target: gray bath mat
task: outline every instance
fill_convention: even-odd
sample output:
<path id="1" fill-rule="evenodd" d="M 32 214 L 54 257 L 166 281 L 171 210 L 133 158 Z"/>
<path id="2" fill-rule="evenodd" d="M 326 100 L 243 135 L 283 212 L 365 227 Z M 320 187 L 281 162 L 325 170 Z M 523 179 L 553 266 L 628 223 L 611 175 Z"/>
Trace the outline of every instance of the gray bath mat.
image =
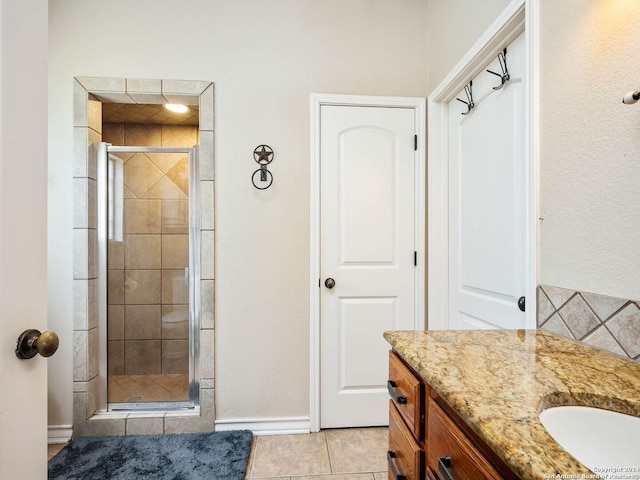
<path id="1" fill-rule="evenodd" d="M 187 434 L 78 437 L 66 446 L 48 462 L 48 480 L 131 480 L 142 479 L 175 480 L 195 480 L 206 479 L 243 480 L 245 474 L 252 441 L 252 433 L 248 431 L 233 431 Z"/>

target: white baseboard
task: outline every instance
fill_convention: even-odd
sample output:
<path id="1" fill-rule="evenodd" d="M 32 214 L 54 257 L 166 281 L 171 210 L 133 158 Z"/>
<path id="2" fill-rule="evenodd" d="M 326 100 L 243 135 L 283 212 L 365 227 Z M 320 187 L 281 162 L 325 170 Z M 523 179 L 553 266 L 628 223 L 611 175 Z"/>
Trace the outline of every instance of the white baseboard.
<path id="1" fill-rule="evenodd" d="M 230 419 L 216 420 L 215 425 L 215 431 L 244 430 L 250 430 L 256 435 L 306 434 L 304 433 L 310 433 L 310 422 L 309 417 L 278 417 L 276 418 L 252 418 Z M 72 425 L 53 425 L 48 427 L 48 444 L 68 443 L 72 439 L 73 430 Z"/>
<path id="2" fill-rule="evenodd" d="M 73 432 L 72 425 L 49 425 L 48 428 L 48 444 L 56 444 L 67 443 L 71 440 Z"/>
<path id="3" fill-rule="evenodd" d="M 249 418 L 216 420 L 215 425 L 215 431 L 244 430 L 251 430 L 256 435 L 273 435 L 310 433 L 310 421 L 309 417 L 283 417 L 279 418 Z"/>

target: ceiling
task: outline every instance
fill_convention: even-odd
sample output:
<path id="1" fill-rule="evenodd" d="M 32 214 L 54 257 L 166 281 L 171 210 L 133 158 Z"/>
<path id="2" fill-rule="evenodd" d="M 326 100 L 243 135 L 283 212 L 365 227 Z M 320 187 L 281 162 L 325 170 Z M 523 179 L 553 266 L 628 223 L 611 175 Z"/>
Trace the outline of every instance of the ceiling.
<path id="1" fill-rule="evenodd" d="M 127 104 L 102 102 L 102 113 L 103 123 L 119 123 L 181 125 L 193 125 L 197 126 L 199 123 L 199 106 L 189 106 L 190 111 L 184 114 L 173 113 L 166 109 L 160 104 Z"/>

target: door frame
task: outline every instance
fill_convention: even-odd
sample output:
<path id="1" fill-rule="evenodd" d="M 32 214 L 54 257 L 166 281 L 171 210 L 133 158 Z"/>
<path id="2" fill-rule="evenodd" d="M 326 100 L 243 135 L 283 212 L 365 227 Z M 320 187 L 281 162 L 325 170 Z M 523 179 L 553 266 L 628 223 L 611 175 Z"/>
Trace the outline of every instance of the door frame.
<path id="1" fill-rule="evenodd" d="M 144 93 L 136 92 L 136 79 L 74 76 L 73 87 L 73 109 L 78 115 L 73 127 L 75 156 L 74 161 L 74 184 L 84 186 L 77 191 L 85 193 L 74 198 L 74 209 L 79 213 L 74 224 L 74 264 L 78 270 L 73 276 L 74 308 L 81 313 L 73 325 L 73 339 L 77 350 L 73 357 L 73 368 L 81 376 L 75 379 L 83 390 L 74 392 L 73 421 L 73 435 L 92 434 L 102 428 L 126 432 L 127 417 L 122 415 L 98 412 L 96 400 L 101 393 L 96 378 L 99 366 L 92 353 L 98 351 L 99 337 L 97 333 L 97 299 L 94 293 L 98 250 L 95 230 L 88 228 L 87 219 L 97 207 L 97 198 L 87 202 L 86 185 L 94 182 L 97 164 L 89 158 L 90 144 L 102 141 L 100 116 L 96 117 L 90 113 L 105 103 L 132 103 L 135 96 L 137 102 L 154 104 L 161 97 L 199 105 L 199 153 L 201 204 L 201 241 L 211 247 L 201 248 L 201 300 L 209 305 L 213 305 L 215 268 L 214 261 L 214 120 L 215 86 L 211 81 L 185 80 L 143 79 L 150 88 Z M 189 412 L 188 428 L 194 431 L 215 421 L 214 394 L 214 315 L 213 309 L 205 315 L 201 315 L 200 344 L 200 416 L 196 418 Z M 169 430 L 186 419 L 176 414 L 166 419 L 163 426 Z"/>
<path id="2" fill-rule="evenodd" d="M 449 319 L 449 258 L 448 231 L 449 227 L 448 188 L 448 104 L 501 50 L 524 31 L 525 35 L 525 160 L 526 250 L 525 254 L 526 272 L 524 295 L 528 299 L 525 320 L 526 328 L 536 328 L 536 303 L 538 230 L 537 217 L 539 202 L 539 146 L 538 63 L 538 5 L 536 0 L 513 0 L 458 63 L 428 97 L 428 197 L 427 201 L 429 246 L 427 255 L 428 271 L 428 329 L 448 329 Z"/>
<path id="3" fill-rule="evenodd" d="M 322 106 L 352 106 L 402 108 L 410 108 L 414 110 L 415 123 L 418 134 L 417 148 L 415 152 L 416 165 L 415 186 L 415 243 L 418 261 L 415 271 L 415 309 L 414 326 L 416 330 L 425 329 L 424 305 L 425 293 L 425 255 L 426 247 L 424 206 L 426 199 L 426 167 L 425 163 L 426 133 L 426 102 L 425 98 L 407 97 L 386 97 L 311 93 L 310 98 L 310 275 L 309 279 L 310 319 L 310 431 L 317 432 L 320 428 L 320 290 L 319 286 L 320 276 L 320 200 L 320 115 Z"/>

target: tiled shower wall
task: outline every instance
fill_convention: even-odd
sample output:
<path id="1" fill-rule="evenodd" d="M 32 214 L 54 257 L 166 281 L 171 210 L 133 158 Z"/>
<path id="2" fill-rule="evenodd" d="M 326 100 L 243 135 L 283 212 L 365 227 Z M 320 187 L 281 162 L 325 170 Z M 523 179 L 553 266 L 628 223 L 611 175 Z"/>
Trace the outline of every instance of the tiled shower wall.
<path id="1" fill-rule="evenodd" d="M 627 299 L 550 286 L 540 285 L 537 294 L 538 316 L 537 321 L 538 327 L 569 338 L 577 340 L 640 362 L 640 302 Z"/>
<path id="2" fill-rule="evenodd" d="M 123 235 L 121 239 L 110 239 L 108 257 L 108 373 L 117 375 L 168 374 L 188 374 L 189 362 L 188 287 L 185 283 L 185 269 L 189 264 L 189 209 L 188 205 L 189 183 L 189 154 L 175 153 L 136 153 L 116 155 L 123 160 L 124 206 Z M 169 125 L 103 124 L 103 141 L 120 146 L 135 146 L 190 147 L 198 143 L 198 129 L 194 126 Z"/>

